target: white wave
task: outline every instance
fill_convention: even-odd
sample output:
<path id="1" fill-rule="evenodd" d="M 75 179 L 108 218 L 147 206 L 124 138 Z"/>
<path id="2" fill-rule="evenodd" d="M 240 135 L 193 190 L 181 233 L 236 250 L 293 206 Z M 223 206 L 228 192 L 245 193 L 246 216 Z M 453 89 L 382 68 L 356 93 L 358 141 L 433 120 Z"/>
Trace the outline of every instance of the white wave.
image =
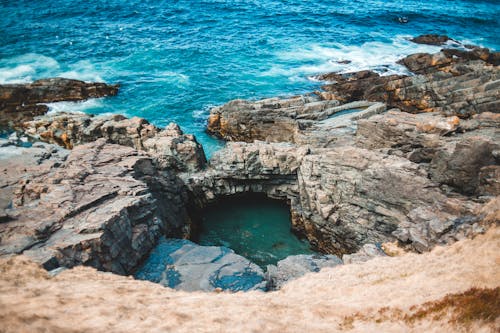
<path id="1" fill-rule="evenodd" d="M 88 99 L 90 100 L 75 102 L 66 102 L 68 101 L 60 102 L 48 103 L 46 104 L 49 108 L 48 114 L 55 114 L 63 112 L 68 113 L 85 113 L 92 109 L 98 109 L 104 107 L 104 103 L 102 99 Z"/>
<path id="2" fill-rule="evenodd" d="M 406 67 L 396 64 L 396 61 L 412 53 L 425 52 L 433 53 L 439 51 L 441 47 L 413 43 L 409 41 L 407 36 L 398 36 L 389 43 L 379 42 L 367 42 L 360 46 L 346 45 L 335 43 L 326 45 L 316 44 L 312 44 L 306 47 L 284 52 L 280 52 L 276 55 L 281 62 L 287 62 L 291 65 L 275 65 L 267 71 L 261 74 L 264 76 L 287 76 L 294 81 L 298 76 L 305 77 L 330 72 L 337 72 L 341 73 L 365 70 L 373 70 L 383 75 L 396 74 L 408 74 Z"/>
<path id="3" fill-rule="evenodd" d="M 86 60 L 83 60 L 69 65 L 67 70 L 57 74 L 57 76 L 71 79 L 75 79 L 84 81 L 89 82 L 104 82 L 103 78 L 101 77 L 99 72 L 91 62 Z"/>
<path id="4" fill-rule="evenodd" d="M 41 78 L 54 77 L 62 77 L 81 80 L 83 81 L 102 82 L 104 81 L 100 74 L 100 71 L 89 61 L 79 61 L 75 63 L 62 65 L 53 58 L 34 53 L 30 53 L 19 56 L 0 60 L 0 84 L 13 83 L 27 83 Z"/>
<path id="5" fill-rule="evenodd" d="M 7 59 L 0 60 L 0 83 L 4 84 L 7 83 L 24 83 L 33 81 L 38 75 L 42 75 L 49 76 L 57 71 L 61 68 L 55 59 L 38 54 L 32 53 L 27 54 Z"/>

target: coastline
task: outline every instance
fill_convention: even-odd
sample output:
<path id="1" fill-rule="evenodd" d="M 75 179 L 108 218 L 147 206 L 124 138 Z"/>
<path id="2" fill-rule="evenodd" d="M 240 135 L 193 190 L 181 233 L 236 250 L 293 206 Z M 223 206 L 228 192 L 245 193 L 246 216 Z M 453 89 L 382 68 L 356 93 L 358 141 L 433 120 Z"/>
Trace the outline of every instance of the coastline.
<path id="1" fill-rule="evenodd" d="M 499 54 L 480 48 L 466 50 L 445 50 L 436 54 L 415 54 L 402 59 L 402 63 L 414 72 L 413 76 L 383 76 L 365 71 L 345 75 L 331 74 L 322 76 L 330 82 L 320 91 L 300 96 L 252 101 L 235 100 L 211 110 L 208 127 L 210 132 L 230 141 L 207 162 L 201 146 L 193 135 L 185 134 L 174 123 L 162 130 L 142 119 L 117 116 L 96 117 L 80 114 L 60 114 L 37 117 L 39 107 L 36 101 L 26 118 L 10 120 L 12 126 L 47 143 L 35 143 L 32 148 L 16 148 L 12 142 L 2 142 L 2 148 L 21 151 L 26 160 L 4 159 L 2 193 L 11 198 L 1 213 L 2 255 L 14 259 L 2 259 L 3 271 L 17 275 L 14 264 L 36 274 L 25 282 L 29 288 L 40 279 L 57 286 L 80 274 L 106 280 L 106 274 L 78 266 L 82 265 L 126 275 L 131 274 L 152 248 L 160 235 L 188 237 L 196 222 L 196 212 L 219 198 L 245 192 L 257 192 L 287 202 L 290 207 L 293 230 L 306 237 L 317 250 L 340 257 L 345 264 L 287 283 L 286 271 L 269 279 L 282 279 L 283 291 L 269 294 L 283 300 L 306 296 L 300 282 L 317 292 L 338 293 L 331 285 L 315 284 L 329 274 L 368 269 L 380 275 L 375 265 L 396 271 L 418 261 L 424 276 L 431 273 L 424 260 L 436 259 L 436 265 L 443 265 L 444 257 L 463 261 L 468 250 L 488 252 L 484 262 L 468 260 L 463 269 L 471 271 L 485 270 L 482 282 L 464 278 L 456 288 L 437 288 L 439 277 L 426 286 L 435 292 L 415 303 L 401 303 L 395 308 L 408 314 L 411 305 L 420 304 L 475 287 L 497 288 L 495 265 L 486 267 L 499 258 L 492 250 L 498 246 L 499 178 Z M 228 299 L 228 304 L 251 304 L 256 307 L 270 297 L 251 293 L 244 295 L 177 294 L 165 289 L 159 293 L 187 299 Z M 390 326 L 391 318 L 380 320 L 370 306 L 351 307 L 349 314 L 361 313 L 352 329 L 361 330 L 375 327 L 391 330 L 402 326 Z M 15 258 L 22 253 L 49 270 L 76 267 L 49 279 L 25 258 Z M 110 276 L 133 290 L 153 288 L 148 283 Z M 399 243 L 400 251 L 423 252 L 391 259 L 391 243 Z M 337 330 L 343 328 L 342 315 L 328 313 Z M 473 322 L 486 331 L 498 326 L 498 318 L 491 323 Z M 456 265 L 442 272 L 447 276 L 461 273 Z M 16 174 L 16 163 L 28 166 L 24 175 Z M 429 328 L 427 318 L 417 322 L 417 328 Z M 360 296 L 364 287 L 361 281 L 353 293 Z M 398 318 L 398 325 L 416 329 L 407 322 Z M 318 330 L 325 329 L 326 321 L 318 321 Z M 386 251 L 372 252 L 370 246 L 381 247 Z M 450 325 L 444 315 L 439 325 Z M 300 328 L 283 322 L 279 327 Z M 310 315 L 325 319 L 321 311 Z"/>

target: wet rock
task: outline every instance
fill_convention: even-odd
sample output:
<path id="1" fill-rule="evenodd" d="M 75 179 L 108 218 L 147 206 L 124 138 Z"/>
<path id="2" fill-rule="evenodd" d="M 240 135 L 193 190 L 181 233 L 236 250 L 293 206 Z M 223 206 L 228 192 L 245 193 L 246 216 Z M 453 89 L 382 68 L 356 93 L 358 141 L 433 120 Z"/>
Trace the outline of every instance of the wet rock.
<path id="1" fill-rule="evenodd" d="M 289 281 L 302 276 L 310 272 L 318 272 L 325 267 L 334 267 L 343 263 L 337 256 L 331 255 L 321 255 L 297 255 L 289 256 L 282 260 L 278 261 L 277 265 L 268 265 L 265 275 L 268 282 L 268 287 L 273 290 L 280 289 Z"/>
<path id="2" fill-rule="evenodd" d="M 98 116 L 83 114 L 73 114 L 63 113 L 55 115 L 42 116 L 23 124 L 23 128 L 26 133 L 47 142 L 56 143 L 69 149 L 80 144 L 92 142 L 100 138 L 105 138 L 107 142 L 132 147 L 136 149 L 145 151 L 155 158 L 160 167 L 166 169 L 170 168 L 181 171 L 195 171 L 204 167 L 206 159 L 202 148 L 193 135 L 187 135 L 182 132 L 178 125 L 171 123 L 163 130 L 138 117 L 128 118 L 120 115 Z"/>
<path id="3" fill-rule="evenodd" d="M 413 38 L 409 40 L 411 41 L 418 44 L 437 45 L 443 45 L 450 41 L 457 42 L 445 35 L 429 34 L 425 34 Z"/>
<path id="4" fill-rule="evenodd" d="M 48 107 L 39 103 L 48 103 L 62 101 L 80 101 L 85 99 L 116 95 L 118 91 L 118 85 L 108 85 L 104 83 L 88 83 L 81 81 L 62 78 L 50 78 L 36 81 L 32 83 L 24 84 L 8 84 L 0 85 L 0 126 L 18 127 L 23 122 L 31 119 L 36 116 L 44 114 L 48 111 Z"/>
<path id="5" fill-rule="evenodd" d="M 0 224 L 0 255 L 23 253 L 50 270 L 60 266 L 69 267 L 82 264 L 121 274 L 129 274 L 155 244 L 157 238 L 162 234 L 182 235 L 190 221 L 185 208 L 187 197 L 182 184 L 173 173 L 156 169 L 153 159 L 146 154 L 125 146 L 108 144 L 102 139 L 92 143 L 75 147 L 63 162 L 59 158 L 58 147 L 54 148 L 56 152 L 54 157 L 47 156 L 34 168 L 35 172 L 28 171 L 15 184 L 9 183 L 11 202 L 5 210 L 10 220 Z M 10 175 L 8 179 L 15 179 L 17 171 L 10 168 L 12 163 L 19 163 L 17 156 L 0 160 L 4 174 Z M 34 160 L 51 145 L 37 144 L 27 150 L 28 160 Z M 19 148 L 15 148 L 12 154 L 20 154 Z"/>
<path id="6" fill-rule="evenodd" d="M 194 291 L 216 291 L 220 290 L 237 291 L 264 290 L 266 286 L 262 269 L 243 257 L 236 254 L 230 248 L 211 246 L 201 246 L 187 240 L 162 238 L 147 260 L 134 276 L 139 279 L 152 281 L 177 290 Z"/>

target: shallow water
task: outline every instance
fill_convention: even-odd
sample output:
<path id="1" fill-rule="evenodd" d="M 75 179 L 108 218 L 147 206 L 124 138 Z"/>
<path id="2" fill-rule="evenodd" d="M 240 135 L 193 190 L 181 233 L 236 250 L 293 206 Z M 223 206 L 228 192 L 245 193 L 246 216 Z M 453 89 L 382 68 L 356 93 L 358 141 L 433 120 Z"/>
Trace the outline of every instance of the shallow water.
<path id="1" fill-rule="evenodd" d="M 154 0 L 91 0 L 83 2 L 73 0 L 43 1 L 39 0 L 19 1 L 0 0 L 0 82 L 25 82 L 48 76 L 61 76 L 90 81 L 103 81 L 123 84 L 118 97 L 81 103 L 65 103 L 53 105 L 53 110 L 80 111 L 98 113 L 120 113 L 130 116 L 141 116 L 162 127 L 174 120 L 187 132 L 195 134 L 209 154 L 223 144 L 204 133 L 209 108 L 236 98 L 257 98 L 304 93 L 320 86 L 309 76 L 325 72 L 373 69 L 383 73 L 404 72 L 404 68 L 394 63 L 399 57 L 415 52 L 436 51 L 440 48 L 410 43 L 404 37 L 427 33 L 445 33 L 459 40 L 498 49 L 500 44 L 500 2 L 474 0 L 448 1 L 387 1 L 375 0 L 353 1 L 344 0 L 313 2 L 302 0 Z M 410 22 L 402 25 L 398 22 L 399 16 L 406 16 Z M 351 60 L 351 64 L 338 64 L 339 60 Z"/>
<path id="2" fill-rule="evenodd" d="M 206 209 L 202 215 L 202 230 L 196 241 L 202 245 L 224 246 L 233 249 L 236 253 L 245 257 L 263 268 L 270 264 L 274 264 L 290 255 L 314 253 L 306 240 L 300 240 L 291 231 L 289 207 L 283 202 L 259 196 L 246 195 L 226 199 Z"/>

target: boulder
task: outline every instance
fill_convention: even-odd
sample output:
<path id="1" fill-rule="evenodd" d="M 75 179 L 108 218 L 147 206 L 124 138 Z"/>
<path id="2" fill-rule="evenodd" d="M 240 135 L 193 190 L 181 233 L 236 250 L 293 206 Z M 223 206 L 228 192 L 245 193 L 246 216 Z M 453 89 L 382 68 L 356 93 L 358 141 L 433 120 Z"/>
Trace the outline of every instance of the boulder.
<path id="1" fill-rule="evenodd" d="M 342 260 L 333 255 L 322 255 L 319 254 L 315 255 L 297 255 L 289 256 L 282 260 L 278 261 L 277 265 L 268 265 L 265 275 L 268 282 L 268 287 L 273 290 L 281 289 L 288 281 L 298 278 L 310 272 L 318 272 L 325 267 L 334 267 L 342 264 Z"/>
<path id="2" fill-rule="evenodd" d="M 410 39 L 410 41 L 411 41 L 418 44 L 439 45 L 443 45 L 450 41 L 456 42 L 456 41 L 445 35 L 429 34 L 424 34 Z"/>

